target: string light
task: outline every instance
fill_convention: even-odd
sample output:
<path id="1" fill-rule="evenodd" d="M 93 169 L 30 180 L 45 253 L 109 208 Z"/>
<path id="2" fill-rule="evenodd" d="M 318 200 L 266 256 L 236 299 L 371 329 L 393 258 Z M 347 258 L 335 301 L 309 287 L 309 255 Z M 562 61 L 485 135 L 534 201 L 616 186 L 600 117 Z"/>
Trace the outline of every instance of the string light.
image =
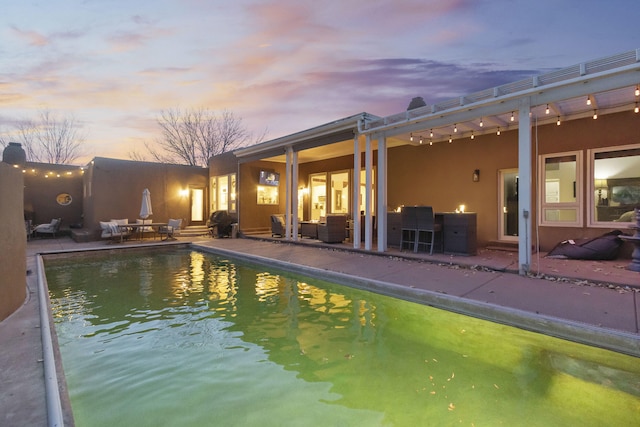
<path id="1" fill-rule="evenodd" d="M 556 124 L 558 125 L 556 126 L 560 126 L 561 123 L 560 118 L 559 116 L 558 116 Z"/>
<path id="2" fill-rule="evenodd" d="M 452 138 L 450 134 L 448 142 L 451 143 L 452 143 Z"/>
<path id="3" fill-rule="evenodd" d="M 634 113 L 638 113 L 640 112 L 640 108 L 638 102 L 636 102 L 634 110 Z"/>
<path id="4" fill-rule="evenodd" d="M 590 106 L 591 104 L 591 100 L 589 96 L 587 96 L 587 98 L 586 105 Z"/>
<path id="5" fill-rule="evenodd" d="M 410 134 L 410 140 L 412 143 L 414 139 L 413 138 L 413 134 Z"/>
<path id="6" fill-rule="evenodd" d="M 419 143 L 422 144 L 423 143 L 423 139 L 421 135 L 420 138 Z"/>
<path id="7" fill-rule="evenodd" d="M 640 96 L 640 87 L 638 84 L 635 89 L 635 94 L 636 98 L 638 96 Z"/>
<path id="8" fill-rule="evenodd" d="M 433 145 L 433 141 L 431 139 L 429 142 L 430 147 L 431 146 Z"/>
<path id="9" fill-rule="evenodd" d="M 498 127 L 497 131 L 497 135 L 500 135 L 501 134 L 500 127 Z"/>
<path id="10" fill-rule="evenodd" d="M 547 103 L 545 113 L 546 114 L 548 115 L 550 112 L 549 106 Z"/>
<path id="11" fill-rule="evenodd" d="M 474 138 L 474 134 L 472 130 L 470 138 L 472 141 Z"/>
<path id="12" fill-rule="evenodd" d="M 512 122 L 515 120 L 514 113 L 513 111 L 510 118 L 511 123 Z"/>
<path id="13" fill-rule="evenodd" d="M 483 127 L 484 123 L 483 125 L 483 119 L 481 118 L 479 125 L 481 127 Z"/>
<path id="14" fill-rule="evenodd" d="M 454 124 L 454 130 L 453 128 L 454 133 L 457 133 L 458 131 L 457 124 Z"/>
<path id="15" fill-rule="evenodd" d="M 430 138 L 433 138 L 433 131 L 431 128 L 430 133 Z"/>
<path id="16" fill-rule="evenodd" d="M 598 118 L 597 110 L 594 110 L 593 118 L 594 120 Z"/>

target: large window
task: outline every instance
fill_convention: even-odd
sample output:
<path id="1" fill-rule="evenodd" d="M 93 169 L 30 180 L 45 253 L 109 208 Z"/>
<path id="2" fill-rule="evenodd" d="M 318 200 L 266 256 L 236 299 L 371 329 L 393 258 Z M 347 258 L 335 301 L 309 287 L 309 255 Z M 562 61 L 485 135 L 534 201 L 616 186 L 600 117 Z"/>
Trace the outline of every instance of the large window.
<path id="1" fill-rule="evenodd" d="M 590 177 L 590 225 L 609 227 L 613 226 L 620 227 L 620 222 L 629 222 L 633 220 L 633 208 L 640 208 L 640 144 L 621 147 L 589 150 L 590 168 L 591 172 Z"/>
<path id="2" fill-rule="evenodd" d="M 581 152 L 571 152 L 541 156 L 540 169 L 541 182 L 540 187 L 540 224 L 548 226 L 582 226 L 581 191 Z"/>

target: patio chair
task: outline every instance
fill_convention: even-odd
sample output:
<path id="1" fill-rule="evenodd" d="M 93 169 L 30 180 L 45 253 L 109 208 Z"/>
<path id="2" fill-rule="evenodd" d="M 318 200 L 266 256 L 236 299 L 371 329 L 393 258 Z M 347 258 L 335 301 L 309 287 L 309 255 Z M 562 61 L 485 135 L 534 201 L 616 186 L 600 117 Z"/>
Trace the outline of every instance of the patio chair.
<path id="1" fill-rule="evenodd" d="M 158 232 L 162 239 L 162 235 L 167 236 L 161 240 L 168 240 L 170 239 L 175 240 L 176 238 L 175 236 L 180 234 L 182 219 L 169 219 L 168 224 L 159 228 Z"/>
<path id="2" fill-rule="evenodd" d="M 411 249 L 415 250 L 418 232 L 417 229 L 417 212 L 415 206 L 403 206 L 401 212 L 401 227 L 400 250 L 402 251 L 407 243 Z"/>
<path id="3" fill-rule="evenodd" d="M 416 237 L 415 241 L 414 252 L 418 252 L 421 246 L 429 248 L 431 255 L 433 252 L 434 244 L 436 240 L 436 233 L 442 233 L 442 228 L 441 224 L 436 224 L 432 207 L 430 206 L 420 206 L 415 208 L 416 210 Z M 440 242 L 442 247 L 443 240 L 441 237 Z"/>
<path id="4" fill-rule="evenodd" d="M 44 235 L 50 235 L 54 238 L 56 237 L 56 233 L 58 233 L 62 220 L 62 218 L 53 218 L 50 223 L 42 224 L 37 225 L 33 230 L 33 235 L 38 236 L 39 234 Z"/>
<path id="5" fill-rule="evenodd" d="M 109 221 L 100 221 L 101 233 L 101 238 L 113 241 L 119 240 L 121 242 L 127 237 L 131 236 L 131 229 L 125 226 L 128 224 L 128 219 L 121 219 L 115 220 L 113 219 Z"/>
<path id="6" fill-rule="evenodd" d="M 284 237 L 285 233 L 285 220 L 283 214 L 272 214 L 271 217 L 271 234 L 273 238 L 277 235 L 280 237 Z"/>
<path id="7" fill-rule="evenodd" d="M 340 243 L 344 241 L 346 237 L 347 228 L 347 219 L 345 214 L 330 214 L 326 216 L 326 223 L 319 223 L 317 227 L 318 231 L 318 239 L 323 242 L 328 243 Z"/>

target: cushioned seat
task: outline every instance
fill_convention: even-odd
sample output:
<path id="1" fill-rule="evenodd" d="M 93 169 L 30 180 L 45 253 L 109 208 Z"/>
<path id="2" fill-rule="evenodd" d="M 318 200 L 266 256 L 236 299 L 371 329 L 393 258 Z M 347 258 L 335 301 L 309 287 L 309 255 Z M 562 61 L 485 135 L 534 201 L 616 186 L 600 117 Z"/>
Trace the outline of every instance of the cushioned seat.
<path id="1" fill-rule="evenodd" d="M 61 224 L 62 218 L 53 218 L 50 223 L 42 224 L 36 226 L 33 231 L 33 235 L 36 236 L 39 234 L 46 235 L 50 235 L 54 238 L 56 237 L 56 233 L 58 233 Z"/>
<path id="2" fill-rule="evenodd" d="M 175 240 L 176 238 L 175 236 L 180 234 L 182 219 L 169 219 L 167 226 L 161 226 L 158 231 L 161 236 L 165 236 L 163 240 L 167 240 L 170 239 Z"/>
<path id="3" fill-rule="evenodd" d="M 347 227 L 347 217 L 343 214 L 328 214 L 324 223 L 319 223 L 317 227 L 318 231 L 318 239 L 326 243 L 340 243 L 344 241 L 346 237 Z"/>

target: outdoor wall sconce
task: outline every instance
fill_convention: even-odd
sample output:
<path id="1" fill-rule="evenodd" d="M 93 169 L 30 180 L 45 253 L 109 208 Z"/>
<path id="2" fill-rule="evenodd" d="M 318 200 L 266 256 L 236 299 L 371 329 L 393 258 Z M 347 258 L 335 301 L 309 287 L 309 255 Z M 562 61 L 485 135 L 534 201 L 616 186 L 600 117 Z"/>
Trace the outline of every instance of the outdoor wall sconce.
<path id="1" fill-rule="evenodd" d="M 479 182 L 480 176 L 480 171 L 479 169 L 475 169 L 473 173 L 472 178 L 473 182 Z"/>
<path id="2" fill-rule="evenodd" d="M 187 189 L 182 189 L 178 191 L 180 192 L 179 193 L 180 197 L 187 197 L 189 194 L 189 190 Z"/>

